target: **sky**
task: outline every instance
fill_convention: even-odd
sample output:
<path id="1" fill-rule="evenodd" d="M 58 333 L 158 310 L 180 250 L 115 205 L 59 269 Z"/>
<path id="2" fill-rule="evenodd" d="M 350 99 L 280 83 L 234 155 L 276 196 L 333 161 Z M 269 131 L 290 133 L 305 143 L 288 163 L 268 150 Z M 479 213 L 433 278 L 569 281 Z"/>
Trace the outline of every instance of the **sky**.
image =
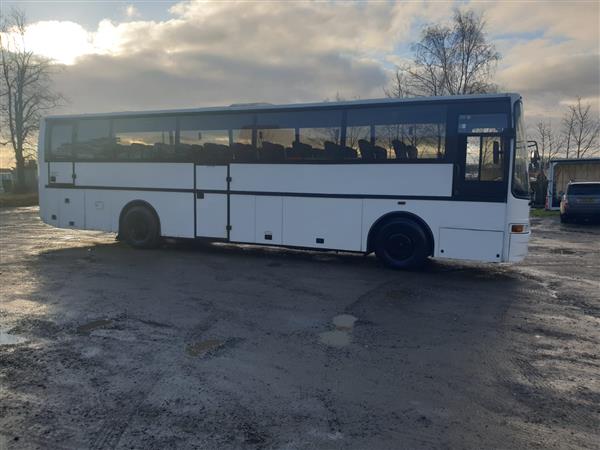
<path id="1" fill-rule="evenodd" d="M 21 1 L 1 0 L 2 15 L 16 5 L 25 11 L 29 25 L 25 41 L 31 49 L 56 61 L 55 88 L 69 99 L 56 113 L 76 113 L 200 107 L 249 102 L 288 103 L 318 101 L 339 96 L 346 99 L 383 97 L 397 64 L 410 59 L 410 44 L 418 40 L 424 24 L 448 22 L 454 8 L 469 8 L 485 14 L 488 37 L 502 55 L 495 78 L 502 91 L 522 93 L 529 123 L 550 119 L 557 128 L 565 109 L 578 95 L 591 104 L 596 115 L 600 109 L 600 3 L 595 1 L 424 2 L 250 1 L 186 2 L 162 1 Z M 8 165 L 5 151 L 0 158 L 0 166 Z"/>

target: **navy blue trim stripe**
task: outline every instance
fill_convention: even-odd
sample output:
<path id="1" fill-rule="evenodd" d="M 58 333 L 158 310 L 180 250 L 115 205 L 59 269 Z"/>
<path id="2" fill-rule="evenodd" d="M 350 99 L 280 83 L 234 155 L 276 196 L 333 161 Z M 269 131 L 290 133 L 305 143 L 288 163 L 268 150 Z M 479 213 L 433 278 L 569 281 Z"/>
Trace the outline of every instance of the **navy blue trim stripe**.
<path id="1" fill-rule="evenodd" d="M 210 194 L 248 195 L 259 196 L 292 197 L 327 198 L 371 199 L 411 199 L 434 200 L 452 200 L 451 196 L 424 196 L 390 195 L 351 194 L 318 193 L 298 192 L 283 192 L 261 191 L 217 190 L 207 190 L 203 189 L 198 191 L 203 193 Z"/>
<path id="2" fill-rule="evenodd" d="M 234 195 L 244 195 L 286 197 L 317 198 L 366 199 L 407 200 L 453 201 L 472 202 L 501 203 L 505 203 L 507 199 L 493 198 L 460 198 L 449 196 L 431 196 L 403 195 L 399 194 L 395 195 L 346 194 L 320 193 L 296 192 L 247 191 L 221 190 L 201 190 L 169 188 L 126 187 L 112 186 L 74 186 L 70 184 L 64 184 L 57 183 L 44 186 L 48 188 L 73 189 L 99 190 L 165 192 L 176 193 L 194 193 L 194 199 L 198 193 L 211 194 L 220 194 L 229 196 Z"/>
<path id="3" fill-rule="evenodd" d="M 202 189 L 181 189 L 159 188 L 135 187 L 103 186 L 75 186 L 68 184 L 57 184 L 46 185 L 46 188 L 79 189 L 96 190 L 112 190 L 135 191 L 163 192 L 182 193 L 194 193 L 194 199 L 198 193 L 205 194 L 240 195 L 287 197 L 326 198 L 370 199 L 419 200 L 442 200 L 446 201 L 453 200 L 451 196 L 425 196 L 403 195 L 385 195 L 351 194 L 318 193 L 300 192 L 283 192 L 261 191 L 245 191 L 224 189 L 220 190 Z"/>
<path id="4" fill-rule="evenodd" d="M 47 188 L 74 189 L 99 190 L 135 191 L 165 192 L 186 193 L 193 193 L 196 191 L 192 188 L 188 189 L 168 188 L 160 188 L 138 187 L 107 186 L 100 186 L 80 185 L 74 186 L 70 184 L 60 183 L 55 183 L 44 186 Z"/>

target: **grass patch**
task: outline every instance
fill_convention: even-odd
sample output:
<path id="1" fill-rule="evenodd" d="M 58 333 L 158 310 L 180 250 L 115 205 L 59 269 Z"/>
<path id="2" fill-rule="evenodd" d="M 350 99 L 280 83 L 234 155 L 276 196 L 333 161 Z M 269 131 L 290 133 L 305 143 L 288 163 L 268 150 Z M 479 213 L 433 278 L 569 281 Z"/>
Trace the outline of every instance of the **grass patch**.
<path id="1" fill-rule="evenodd" d="M 560 212 L 557 210 L 546 210 L 541 208 L 539 209 L 531 209 L 530 212 L 530 217 L 555 217 L 559 216 Z"/>
<path id="2" fill-rule="evenodd" d="M 10 207 L 29 206 L 33 206 L 38 205 L 38 192 L 32 193 L 24 193 L 20 194 L 6 193 L 0 193 L 0 207 Z"/>

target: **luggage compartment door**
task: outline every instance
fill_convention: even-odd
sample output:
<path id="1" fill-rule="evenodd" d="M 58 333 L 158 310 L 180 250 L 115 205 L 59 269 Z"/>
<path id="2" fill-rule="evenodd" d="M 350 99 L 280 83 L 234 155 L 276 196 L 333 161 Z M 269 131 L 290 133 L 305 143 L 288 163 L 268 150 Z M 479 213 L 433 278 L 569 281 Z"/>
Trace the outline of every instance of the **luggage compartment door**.
<path id="1" fill-rule="evenodd" d="M 228 184 L 228 166 L 196 166 L 194 175 L 196 178 L 195 182 L 196 190 L 195 195 L 196 209 L 196 228 L 195 233 L 197 237 L 224 238 L 228 238 L 228 207 L 229 203 Z"/>
<path id="2" fill-rule="evenodd" d="M 474 230 L 469 229 L 447 228 L 440 228 L 439 245 L 439 257 L 455 259 L 484 261 L 489 262 L 500 262 L 502 258 L 504 232 L 500 231 Z"/>
<path id="3" fill-rule="evenodd" d="M 59 209 L 58 224 L 60 228 L 72 228 L 85 229 L 84 199 L 85 191 L 72 189 L 67 189 L 63 190 L 60 190 L 60 195 L 58 199 L 58 211 Z"/>

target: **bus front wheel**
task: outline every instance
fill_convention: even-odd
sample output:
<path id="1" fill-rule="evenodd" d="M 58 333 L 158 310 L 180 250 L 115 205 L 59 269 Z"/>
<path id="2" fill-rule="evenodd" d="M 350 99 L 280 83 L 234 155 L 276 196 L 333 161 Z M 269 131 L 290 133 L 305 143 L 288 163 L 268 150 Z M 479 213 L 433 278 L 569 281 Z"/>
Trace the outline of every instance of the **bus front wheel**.
<path id="1" fill-rule="evenodd" d="M 404 218 L 397 218 L 387 222 L 380 227 L 377 233 L 375 244 L 375 252 L 377 257 L 387 266 L 395 269 L 417 269 L 423 266 L 428 256 L 428 251 L 429 245 L 427 235 L 421 226 L 412 220 Z"/>
<path id="2" fill-rule="evenodd" d="M 135 248 L 149 249 L 157 247 L 160 241 L 159 225 L 157 216 L 148 207 L 141 205 L 135 205 L 128 209 L 124 214 L 122 222 L 123 228 L 121 234 L 126 242 Z"/>

